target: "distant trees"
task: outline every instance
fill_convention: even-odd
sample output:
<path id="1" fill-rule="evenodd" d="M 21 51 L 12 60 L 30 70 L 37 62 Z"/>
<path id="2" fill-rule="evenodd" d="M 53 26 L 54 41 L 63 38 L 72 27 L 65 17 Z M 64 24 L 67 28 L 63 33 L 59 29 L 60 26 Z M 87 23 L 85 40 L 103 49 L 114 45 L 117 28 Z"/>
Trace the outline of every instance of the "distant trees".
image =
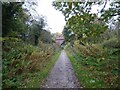
<path id="1" fill-rule="evenodd" d="M 41 34 L 41 32 L 46 25 L 46 24 L 45 20 L 41 17 L 37 20 L 35 20 L 33 21 L 31 26 L 30 27 L 30 31 L 28 31 L 30 36 L 34 37 L 34 41 L 33 41 L 36 46 L 38 43 L 38 39 L 40 38 Z"/>
<path id="2" fill-rule="evenodd" d="M 44 43 L 50 44 L 51 42 L 52 44 L 52 36 L 50 32 L 45 30 L 42 30 L 41 33 L 41 35 L 39 39 L 41 41 Z"/>

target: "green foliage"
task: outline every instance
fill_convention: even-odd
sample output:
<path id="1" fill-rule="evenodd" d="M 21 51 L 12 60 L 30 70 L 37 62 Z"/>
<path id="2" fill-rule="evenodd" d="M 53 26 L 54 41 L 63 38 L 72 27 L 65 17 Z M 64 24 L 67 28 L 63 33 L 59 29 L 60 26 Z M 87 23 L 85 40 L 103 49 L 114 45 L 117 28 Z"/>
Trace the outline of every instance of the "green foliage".
<path id="1" fill-rule="evenodd" d="M 78 79 L 82 85 L 83 87 L 88 88 L 118 88 L 118 78 L 120 70 L 119 71 L 118 64 L 118 59 L 119 49 L 107 49 L 107 47 L 104 51 L 104 49 L 100 49 L 100 51 L 96 52 L 95 50 L 94 56 L 92 52 L 90 53 L 93 55 L 88 54 L 85 52 L 81 51 L 83 47 L 80 47 L 79 49 L 75 47 L 74 48 L 70 48 L 69 44 L 66 48 L 67 54 L 70 59 L 72 64 L 75 71 L 75 73 Z M 97 46 L 97 49 L 101 48 Z M 118 52 L 117 53 L 117 54 L 114 53 Z M 84 50 L 86 49 L 85 47 Z M 92 50 L 94 51 L 93 48 Z"/>
<path id="2" fill-rule="evenodd" d="M 2 30 L 3 28 L 2 35 L 3 37 L 8 36 L 14 37 L 12 36 L 16 37 L 14 36 L 19 37 L 17 36 L 24 32 L 27 27 L 25 23 L 26 19 L 27 21 L 28 15 L 27 17 L 26 12 L 25 14 L 22 8 L 22 4 L 24 3 L 14 3 L 10 2 L 8 3 L 2 3 L 2 28 L 3 26 Z"/>
<path id="3" fill-rule="evenodd" d="M 116 37 L 112 38 L 108 39 L 110 40 L 106 40 L 101 44 L 104 46 L 110 48 L 120 48 L 120 44 L 118 38 L 114 38 Z"/>
<path id="4" fill-rule="evenodd" d="M 46 24 L 44 19 L 42 18 L 44 17 L 40 17 L 38 21 L 34 21 L 32 24 L 31 29 L 31 33 L 39 37 L 41 35 L 41 31 L 42 31 Z"/>
<path id="5" fill-rule="evenodd" d="M 2 52 L 3 50 L 2 57 L 2 68 L 3 66 L 2 75 L 2 87 L 5 88 L 23 88 L 27 87 L 29 88 L 33 86 L 39 88 L 39 87 L 41 83 L 48 74 L 49 69 L 50 70 L 54 63 L 58 55 L 60 50 L 59 46 L 58 46 L 54 43 L 55 44 L 51 43 L 51 34 L 49 31 L 42 29 L 45 28 L 46 24 L 44 17 L 37 18 L 35 21 L 31 16 L 27 15 L 29 14 L 29 10 L 25 8 L 23 10 L 23 6 L 24 6 L 22 2 L 18 3 L 10 2 L 3 2 L 2 5 L 2 25 L 3 29 L 2 33 L 2 37 L 0 37 L 0 41 L 2 42 Z M 35 5 L 32 3 L 30 3 L 31 5 Z M 56 53 L 57 52 L 58 54 L 56 55 L 55 55 Z M 52 57 L 54 56 L 54 54 L 56 57 Z"/>
<path id="6" fill-rule="evenodd" d="M 47 61 L 40 70 L 40 71 L 33 73 L 30 77 L 25 80 L 27 81 L 26 85 L 23 86 L 26 88 L 38 88 L 42 87 L 42 84 L 45 79 L 48 75 L 55 62 L 58 58 L 60 54 L 60 51 L 59 53 L 55 53 L 54 56 L 52 56 L 51 60 Z"/>
<path id="7" fill-rule="evenodd" d="M 40 39 L 43 43 L 47 43 L 50 44 L 51 42 L 52 35 L 51 34 L 49 31 L 44 30 L 42 31 L 41 32 L 41 36 L 40 34 L 39 41 Z"/>
<path id="8" fill-rule="evenodd" d="M 110 5 L 110 6 L 106 11 L 105 8 L 108 2 L 109 1 L 105 0 L 104 3 L 100 1 L 92 2 L 87 1 L 85 2 L 73 2 L 75 1 L 71 2 L 53 2 L 53 5 L 55 8 L 63 13 L 67 22 L 66 26 L 65 25 L 65 29 L 67 27 L 69 29 L 63 31 L 66 32 L 66 33 L 70 31 L 74 33 L 76 38 L 76 39 L 81 41 L 81 39 L 85 42 L 94 41 L 94 42 L 98 41 L 98 37 L 105 31 L 107 30 L 107 26 L 106 23 L 110 23 L 110 20 L 114 18 L 115 15 L 117 19 L 113 19 L 116 20 L 118 20 L 119 23 L 119 14 L 120 16 L 119 9 L 119 2 L 112 2 L 111 0 Z M 98 14 L 100 14 L 101 15 L 98 19 L 97 14 L 92 14 L 91 12 L 92 6 L 93 6 L 96 5 L 103 7 L 100 10 L 99 8 Z M 69 34 L 64 34 L 64 37 L 67 37 L 68 35 Z M 94 39 L 97 38 L 96 40 Z"/>
<path id="9" fill-rule="evenodd" d="M 21 40 L 17 38 L 3 38 L 3 58 L 2 56 L 3 62 L 3 78 L 2 82 L 3 88 L 14 88 L 23 87 L 28 83 L 27 81 L 29 77 L 32 77 L 30 76 L 34 74 L 32 73 L 37 73 L 37 72 L 42 70 L 42 68 L 48 64 L 51 60 L 52 56 L 55 54 L 57 49 L 52 47 L 54 47 L 54 46 L 41 43 L 42 45 L 37 46 L 33 46 L 29 44 L 26 44 Z M 43 81 L 44 78 L 41 77 Z M 43 70 L 41 73 L 41 75 L 43 71 L 44 72 Z"/>
<path id="10" fill-rule="evenodd" d="M 107 25 L 105 25 L 105 22 L 101 21 L 101 18 L 98 18 L 96 14 L 91 14 L 90 12 L 92 4 L 94 4 L 94 2 L 86 2 L 88 3 L 80 2 L 63 2 L 65 3 L 59 2 L 54 2 L 53 5 L 56 9 L 62 11 L 62 13 L 63 13 L 65 17 L 67 22 L 63 32 L 65 38 L 66 37 L 70 38 L 67 36 L 71 35 L 68 33 L 73 32 L 74 35 L 76 39 L 82 41 L 86 42 L 87 40 L 88 39 L 94 37 L 94 38 L 97 37 L 106 30 L 107 30 Z"/>
<path id="11" fill-rule="evenodd" d="M 107 21 L 114 17 L 114 16 L 118 16 L 117 20 L 118 19 L 119 22 L 120 20 L 119 16 L 120 14 L 119 12 L 120 8 L 120 2 L 111 2 L 110 6 L 107 10 L 103 10 L 101 11 L 102 15 L 101 16 L 103 20 Z"/>
<path id="12" fill-rule="evenodd" d="M 83 15 L 83 13 L 87 12 L 85 13 L 90 13 L 90 12 L 92 8 L 92 6 L 97 5 L 101 7 L 103 7 L 97 11 L 99 12 L 97 13 L 100 13 L 103 20 L 107 22 L 109 20 L 113 17 L 115 16 L 119 16 L 120 14 L 119 12 L 120 8 L 120 2 L 115 1 L 117 2 L 112 1 L 110 2 L 107 0 L 103 1 L 99 1 L 99 0 L 95 2 L 88 2 L 90 1 L 82 2 L 73 2 L 75 1 L 71 2 L 53 2 L 53 6 L 58 10 L 62 12 L 64 15 L 66 20 L 68 20 L 71 16 L 72 14 L 72 16 L 77 15 Z M 106 7 L 108 2 L 110 3 L 110 6 L 106 11 L 105 7 Z M 119 17 L 118 20 L 120 21 Z"/>
<path id="13" fill-rule="evenodd" d="M 99 20 L 97 21 L 96 22 L 97 18 L 95 18 L 95 16 L 91 14 L 85 13 L 83 15 L 77 16 L 73 16 L 68 20 L 66 25 L 70 28 L 70 30 L 74 32 L 75 35 L 76 33 L 76 37 L 79 39 L 83 39 L 84 40 L 90 37 L 96 37 L 100 35 L 102 33 L 107 29 L 106 26 L 102 25 Z"/>
<path id="14" fill-rule="evenodd" d="M 118 87 L 118 82 L 119 70 L 117 65 L 118 61 L 119 48 L 119 44 L 117 39 L 119 35 L 118 28 L 119 30 L 119 25 L 116 25 L 113 23 L 111 24 L 115 25 L 115 30 L 113 32 L 109 33 L 107 24 L 111 22 L 113 18 L 113 22 L 114 20 L 114 16 L 118 16 L 117 18 L 117 22 L 115 20 L 115 24 L 116 23 L 119 22 L 119 2 L 112 2 L 110 7 L 106 10 L 105 9 L 106 6 L 108 2 L 109 1 L 105 0 L 104 3 L 99 1 L 93 2 L 85 1 L 87 2 L 54 2 L 53 5 L 56 9 L 60 11 L 64 14 L 66 22 L 66 24 L 63 31 L 63 34 L 66 40 L 67 41 L 71 42 L 67 44 L 66 49 L 68 55 L 71 61 L 77 77 L 82 85 L 86 88 L 114 88 Z M 91 13 L 91 8 L 93 5 L 97 5 L 103 8 L 100 9 L 99 10 L 97 14 Z M 71 33 L 72 31 L 72 35 L 75 38 L 71 38 Z M 99 15 L 99 19 L 97 15 L 98 14 Z"/>
<path id="15" fill-rule="evenodd" d="M 70 28 L 66 27 L 64 27 L 64 29 L 62 33 L 64 37 L 66 42 L 67 42 L 71 41 L 74 37 L 74 36 L 70 30 Z"/>
<path id="16" fill-rule="evenodd" d="M 3 26 L 2 30 L 3 28 L 2 36 L 5 37 L 15 37 L 20 38 L 27 42 L 28 43 L 34 43 L 32 44 L 37 45 L 39 41 L 40 35 L 41 37 L 41 32 L 46 25 L 45 19 L 44 17 L 40 17 L 36 20 L 32 19 L 30 19 L 30 16 L 29 16 L 27 11 L 26 13 L 24 8 L 23 10 L 23 3 L 19 3 L 9 2 L 10 3 L 5 2 L 7 3 L 2 3 L 3 8 L 2 9 L 3 13 L 2 14 L 2 28 Z"/>
<path id="17" fill-rule="evenodd" d="M 40 38 L 42 42 L 43 41 L 44 43 L 45 39 L 44 41 L 45 37 L 49 37 L 50 40 L 51 36 L 50 38 L 50 32 L 46 30 L 42 29 L 45 28 L 46 24 L 46 23 L 43 17 L 40 17 L 38 21 L 33 21 L 32 25 L 30 27 L 30 31 L 28 31 L 29 35 L 29 36 L 31 40 L 28 41 L 31 41 L 34 45 L 38 45 L 39 41 Z M 50 42 L 50 41 L 51 40 L 47 41 Z M 44 32 L 44 33 L 43 34 L 43 32 Z M 43 36 L 44 36 L 44 37 L 43 38 Z"/>
<path id="18" fill-rule="evenodd" d="M 94 2 L 90 2 L 84 3 L 86 2 L 76 2 L 72 1 L 74 2 L 53 2 L 53 6 L 58 10 L 62 12 L 64 15 L 66 20 L 68 20 L 72 14 L 72 16 L 77 15 L 78 15 L 78 16 L 83 14 L 84 12 L 89 13 L 91 9 L 91 7 Z"/>

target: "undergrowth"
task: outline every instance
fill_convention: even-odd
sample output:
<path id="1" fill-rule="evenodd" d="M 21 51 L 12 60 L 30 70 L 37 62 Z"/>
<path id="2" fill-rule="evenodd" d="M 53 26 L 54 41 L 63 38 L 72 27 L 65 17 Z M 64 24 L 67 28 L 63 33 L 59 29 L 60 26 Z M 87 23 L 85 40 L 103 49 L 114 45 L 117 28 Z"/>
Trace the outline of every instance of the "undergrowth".
<path id="1" fill-rule="evenodd" d="M 119 71 L 118 64 L 118 57 L 120 53 L 120 49 L 113 49 L 104 48 L 104 49 L 98 45 L 88 45 L 82 46 L 84 45 L 78 45 L 77 41 L 74 47 L 69 46 L 71 45 L 69 44 L 66 46 L 66 50 L 67 54 L 70 59 L 74 69 L 77 77 L 82 86 L 86 88 L 114 88 L 118 87 L 119 83 L 118 85 L 119 78 L 118 78 L 120 70 Z"/>
<path id="2" fill-rule="evenodd" d="M 25 85 L 22 87 L 29 88 L 41 88 L 44 80 L 48 75 L 50 70 L 51 70 L 55 62 L 58 58 L 60 54 L 60 52 L 56 53 L 51 59 L 51 60 L 47 61 L 47 63 L 42 65 L 44 66 L 42 67 L 41 67 L 40 71 L 36 72 L 34 74 L 30 74 L 32 75 L 24 81 L 26 81 L 26 85 Z"/>
<path id="3" fill-rule="evenodd" d="M 2 40 L 3 44 L 2 49 L 3 49 L 2 56 L 2 80 L 2 87 L 5 88 L 17 88 L 28 87 L 26 88 L 34 87 L 40 87 L 40 82 L 45 78 L 48 72 L 52 66 L 55 60 L 53 58 L 54 54 L 57 58 L 58 54 L 55 53 L 61 50 L 56 46 L 54 46 L 50 44 L 45 44 L 41 42 L 40 42 L 38 46 L 34 46 L 29 44 L 23 43 L 25 42 L 17 38 L 3 38 Z M 34 83 L 32 86 L 33 81 L 34 82 Z M 33 80 L 38 80 L 36 81 Z M 38 82 L 39 81 L 40 81 L 39 83 Z M 39 86 L 37 85 L 39 84 Z"/>

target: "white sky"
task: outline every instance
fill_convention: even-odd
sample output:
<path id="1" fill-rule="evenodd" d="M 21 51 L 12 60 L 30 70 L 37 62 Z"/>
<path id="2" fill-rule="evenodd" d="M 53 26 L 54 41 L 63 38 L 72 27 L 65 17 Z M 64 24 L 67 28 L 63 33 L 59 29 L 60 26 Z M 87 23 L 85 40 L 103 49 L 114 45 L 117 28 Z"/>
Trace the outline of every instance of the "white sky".
<path id="1" fill-rule="evenodd" d="M 97 5 L 93 5 L 92 8 L 91 13 L 98 13 L 98 10 L 101 10 L 103 8 L 104 4 L 99 6 Z M 112 0 L 108 0 L 110 1 L 107 1 L 107 3 L 105 7 L 105 9 L 106 11 L 109 7 Z"/>
<path id="2" fill-rule="evenodd" d="M 63 14 L 59 11 L 55 9 L 52 5 L 52 0 L 38 0 L 38 9 L 37 7 L 38 14 L 42 15 L 46 17 L 48 26 L 52 29 L 51 30 L 50 29 L 51 33 L 56 33 L 57 32 L 61 33 L 64 27 L 66 22 L 65 22 Z"/>

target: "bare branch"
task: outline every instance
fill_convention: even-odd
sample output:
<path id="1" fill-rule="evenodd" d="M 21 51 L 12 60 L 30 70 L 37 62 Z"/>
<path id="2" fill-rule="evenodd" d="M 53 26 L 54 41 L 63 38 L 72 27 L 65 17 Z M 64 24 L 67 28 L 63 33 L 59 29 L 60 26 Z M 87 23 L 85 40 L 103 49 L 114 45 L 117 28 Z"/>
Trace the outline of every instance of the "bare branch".
<path id="1" fill-rule="evenodd" d="M 106 6 L 107 2 L 107 0 L 105 0 L 105 3 L 103 7 L 100 12 L 103 12 Z"/>

